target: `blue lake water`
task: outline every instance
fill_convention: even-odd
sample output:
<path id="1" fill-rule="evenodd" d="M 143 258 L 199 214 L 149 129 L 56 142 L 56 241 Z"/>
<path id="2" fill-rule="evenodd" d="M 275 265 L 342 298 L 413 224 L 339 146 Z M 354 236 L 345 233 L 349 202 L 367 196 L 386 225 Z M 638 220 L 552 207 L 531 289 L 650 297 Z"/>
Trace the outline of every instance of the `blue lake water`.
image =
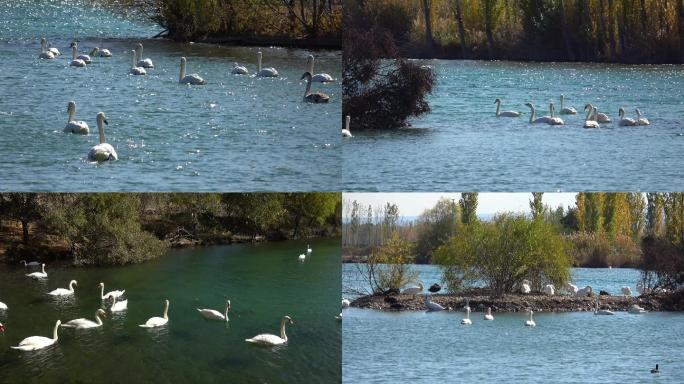
<path id="1" fill-rule="evenodd" d="M 596 190 L 604 191 L 645 190 L 679 191 L 684 187 L 684 95 L 684 65 L 633 65 L 558 63 L 534 63 L 432 60 L 424 62 L 434 68 L 438 82 L 434 93 L 428 98 L 433 113 L 411 121 L 413 127 L 393 132 L 353 132 L 356 137 L 343 141 L 343 189 L 353 191 L 432 191 L 436 190 L 519 191 L 541 190 L 547 191 Z M 565 94 L 566 106 L 574 106 L 580 113 L 572 116 L 562 115 L 566 126 L 554 127 L 543 124 L 529 124 L 530 111 L 524 104 L 531 101 L 537 108 L 537 116 L 548 115 L 548 104 L 554 102 L 558 114 L 560 94 Z M 590 102 L 613 118 L 613 124 L 603 124 L 599 130 L 582 129 L 584 104 Z M 620 127 L 616 124 L 618 107 L 624 107 L 629 117 L 635 117 L 634 107 L 638 107 L 651 122 L 650 126 Z M 495 97 L 503 100 L 502 110 L 515 110 L 525 113 L 519 118 L 495 118 Z"/>
<path id="2" fill-rule="evenodd" d="M 527 315 L 520 313 L 494 313 L 495 321 L 484 321 L 481 312 L 472 312 L 472 326 L 459 325 L 464 312 L 443 312 L 429 313 L 421 311 L 389 312 L 351 308 L 343 311 L 343 383 L 385 383 L 417 381 L 426 383 L 461 382 L 510 382 L 601 383 L 652 382 L 681 383 L 684 379 L 684 362 L 681 358 L 684 335 L 684 313 L 656 312 L 637 316 L 620 311 L 614 316 L 596 316 L 589 312 L 561 313 L 537 313 L 534 317 L 537 327 L 531 328 L 523 326 Z M 572 272 L 574 282 L 581 285 L 591 284 L 596 289 L 618 290 L 622 285 L 634 286 L 639 273 L 632 269 L 590 269 L 574 268 Z M 356 275 L 355 265 L 345 264 L 343 268 L 343 295 L 350 297 L 363 284 Z M 438 268 L 422 265 L 419 275 L 425 284 L 439 281 Z M 660 364 L 661 374 L 655 377 L 649 373 L 654 364 Z"/>
<path id="3" fill-rule="evenodd" d="M 330 104 L 311 105 L 302 102 L 305 85 L 299 78 L 306 69 L 306 56 L 312 52 L 316 57 L 316 72 L 326 72 L 338 79 L 341 66 L 340 51 L 317 51 L 277 48 L 229 47 L 201 44 L 183 44 L 151 38 L 160 29 L 134 16 L 126 17 L 79 2 L 52 1 L 22 1 L 0 8 L 0 55 L 3 59 L 0 66 L 0 131 L 0 189 L 14 191 L 290 191 L 339 190 L 340 174 L 340 83 L 313 86 L 333 97 Z M 97 141 L 95 115 L 101 111 L 107 114 L 106 138 L 118 151 L 119 161 L 98 165 L 87 161 L 86 154 Z M 87 53 L 95 46 L 112 50 L 113 58 L 98 58 L 87 68 L 68 67 L 71 56 L 69 45 L 73 38 L 79 40 L 79 53 Z M 253 73 L 256 67 L 256 54 L 260 49 L 264 54 L 264 66 L 275 66 L 281 75 L 277 80 L 230 75 L 233 61 L 243 64 Z M 71 99 L 77 103 L 76 119 L 87 121 L 92 131 L 88 137 L 62 133 L 67 118 L 66 105 Z M 130 76 L 131 51 L 138 41 L 144 44 L 144 56 L 152 59 L 156 67 L 145 76 Z M 178 83 L 180 56 L 188 57 L 188 73 L 199 73 L 208 83 L 204 86 L 186 86 Z M 40 47 L 39 40 L 43 35 L 63 53 L 55 60 L 39 60 Z"/>

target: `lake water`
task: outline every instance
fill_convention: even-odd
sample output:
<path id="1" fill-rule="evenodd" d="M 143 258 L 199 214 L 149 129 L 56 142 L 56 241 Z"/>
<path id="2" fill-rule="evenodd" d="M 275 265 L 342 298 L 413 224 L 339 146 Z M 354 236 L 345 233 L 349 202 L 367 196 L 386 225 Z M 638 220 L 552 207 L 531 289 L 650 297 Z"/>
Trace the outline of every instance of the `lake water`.
<path id="1" fill-rule="evenodd" d="M 343 142 L 343 189 L 354 191 L 424 191 L 445 190 L 504 191 L 508 192 L 537 190 L 548 191 L 598 190 L 602 191 L 647 190 L 677 191 L 684 188 L 684 122 L 684 65 L 632 65 L 557 63 L 534 63 L 432 60 L 424 62 L 435 68 L 438 84 L 429 99 L 433 112 L 412 122 L 412 128 L 391 132 L 356 132 L 354 138 Z M 559 113 L 559 94 L 565 94 L 566 106 L 573 106 L 580 112 L 576 115 L 563 115 L 566 126 L 554 127 L 543 124 L 529 124 L 530 110 L 524 104 L 531 101 L 537 107 L 537 116 L 548 115 L 548 104 L 553 101 Z M 601 129 L 583 129 L 584 106 L 588 101 L 613 118 L 614 123 L 601 125 Z M 635 117 L 634 107 L 638 107 L 651 122 L 651 126 L 619 127 L 616 123 L 620 106 L 625 108 L 629 117 Z M 496 97 L 503 99 L 502 110 L 516 110 L 525 113 L 519 118 L 496 118 L 494 101 Z"/>
<path id="2" fill-rule="evenodd" d="M 0 336 L 0 382 L 129 382 L 276 383 L 287 382 L 326 383 L 339 382 L 341 373 L 341 324 L 334 318 L 339 312 L 340 262 L 339 239 L 310 241 L 313 255 L 302 264 L 297 258 L 307 244 L 300 241 L 173 250 L 161 259 L 139 265 L 111 268 L 60 268 L 47 266 L 48 279 L 41 282 L 26 278 L 24 268 L 0 267 L 0 300 L 9 306 L 8 311 L 0 311 L 0 320 L 7 328 Z M 80 331 L 61 329 L 57 345 L 33 352 L 21 352 L 9 348 L 26 337 L 35 335 L 50 336 L 57 318 L 63 321 L 84 317 L 91 319 L 101 304 L 98 282 L 105 282 L 105 291 L 124 289 L 129 300 L 128 311 L 108 316 L 101 328 Z M 296 323 L 287 327 L 288 345 L 273 349 L 259 347 L 246 343 L 244 339 L 263 333 L 279 334 L 280 318 L 289 314 Z M 204 320 L 196 311 L 196 307 L 223 310 L 226 297 L 232 301 L 229 324 Z M 163 315 L 163 299 L 170 299 L 169 322 L 165 327 L 151 330 L 137 327 L 151 317 Z M 72 278 L 79 282 L 72 300 L 55 300 L 45 293 L 59 287 L 65 287 Z"/>
<path id="3" fill-rule="evenodd" d="M 202 44 L 184 44 L 149 38 L 159 31 L 158 27 L 139 21 L 139 17 L 124 17 L 77 2 L 47 1 L 20 1 L 0 9 L 0 35 L 0 131 L 0 190 L 20 191 L 286 191 L 340 190 L 340 83 L 313 86 L 331 95 L 332 103 L 313 105 L 301 102 L 305 84 L 299 80 L 306 67 L 307 50 L 276 48 L 230 47 Z M 98 165 L 87 161 L 86 153 L 98 141 L 95 115 L 101 111 L 107 114 L 106 138 L 118 151 L 119 161 Z M 78 39 L 80 54 L 87 53 L 95 46 L 112 50 L 113 58 L 96 58 L 88 68 L 69 68 L 71 39 Z M 264 54 L 264 66 L 275 66 L 282 76 L 274 79 L 230 75 L 232 63 L 237 61 L 255 72 L 256 54 L 260 49 Z M 138 41 L 144 44 L 144 56 L 152 59 L 156 67 L 145 76 L 129 76 L 131 50 Z M 62 132 L 67 119 L 66 106 L 71 99 L 77 103 L 76 118 L 87 122 L 92 132 L 87 137 Z M 337 78 L 341 70 L 340 51 L 316 51 L 316 72 L 326 72 Z M 204 87 L 178 84 L 180 56 L 188 57 L 188 73 L 199 73 L 207 83 Z M 53 60 L 39 60 L 41 35 L 61 50 L 62 55 Z"/>
<path id="4" fill-rule="evenodd" d="M 655 379 L 649 371 L 657 362 L 662 370 L 656 382 L 679 383 L 684 380 L 684 362 L 681 358 L 684 334 L 684 314 L 663 312 L 635 315 L 619 312 L 614 316 L 596 316 L 589 312 L 563 313 L 537 313 L 534 317 L 537 327 L 531 328 L 523 326 L 526 316 L 522 313 L 494 313 L 495 321 L 484 321 L 481 312 L 472 312 L 472 326 L 459 325 L 464 312 L 441 312 L 429 313 L 421 311 L 389 312 L 351 308 L 343 311 L 343 383 L 388 383 L 403 381 L 417 381 L 430 383 L 457 382 L 519 382 L 606 383 L 649 382 Z M 638 271 L 631 269 L 587 269 L 577 268 L 572 270 L 573 280 L 579 284 L 592 284 L 595 289 L 617 290 L 622 284 L 634 286 Z M 435 267 L 423 266 L 420 277 L 431 284 L 437 275 Z M 356 279 L 353 265 L 343 265 L 343 286 Z M 349 286 L 342 290 L 353 291 Z"/>

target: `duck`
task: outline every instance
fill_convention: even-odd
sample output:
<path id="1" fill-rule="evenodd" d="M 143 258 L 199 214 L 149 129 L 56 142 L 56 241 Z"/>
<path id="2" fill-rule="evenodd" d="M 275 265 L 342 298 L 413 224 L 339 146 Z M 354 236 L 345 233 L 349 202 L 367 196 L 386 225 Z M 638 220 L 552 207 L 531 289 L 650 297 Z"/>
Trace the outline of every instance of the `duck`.
<path id="1" fill-rule="evenodd" d="M 100 327 L 103 325 L 102 318 L 106 318 L 106 312 L 102 309 L 98 309 L 95 314 L 95 321 L 83 318 L 76 319 L 66 322 L 60 326 L 67 328 L 82 329 L 87 329 Z"/>
<path id="2" fill-rule="evenodd" d="M 135 75 L 146 75 L 146 69 L 141 66 L 137 65 L 136 60 L 136 54 L 135 50 L 131 50 L 132 60 L 131 65 L 130 74 Z"/>
<path id="3" fill-rule="evenodd" d="M 486 314 L 484 316 L 484 320 L 486 320 L 490 321 L 494 320 L 494 318 L 491 311 L 491 307 L 488 307 L 487 310 Z"/>
<path id="4" fill-rule="evenodd" d="M 54 290 L 49 292 L 48 294 L 54 296 L 62 296 L 73 295 L 74 293 L 74 285 L 78 285 L 76 280 L 71 280 L 69 284 L 68 289 L 62 288 L 58 288 Z"/>
<path id="5" fill-rule="evenodd" d="M 307 85 L 303 99 L 304 102 L 313 103 L 329 103 L 330 99 L 330 96 L 326 94 L 321 92 L 317 92 L 311 93 L 311 72 L 305 72 L 302 76 L 300 80 L 305 80 Z"/>
<path id="6" fill-rule="evenodd" d="M 41 264 L 41 272 L 35 272 L 25 275 L 28 277 L 40 279 L 43 278 L 47 278 L 48 276 L 46 272 L 45 271 L 45 264 Z"/>
<path id="7" fill-rule="evenodd" d="M 516 111 L 506 111 L 500 112 L 501 99 L 500 98 L 496 98 L 495 100 L 495 104 L 497 104 L 496 111 L 496 117 L 517 117 L 521 116 L 521 113 Z"/>
<path id="8" fill-rule="evenodd" d="M 345 118 L 345 128 L 342 129 L 341 134 L 342 132 L 342 137 L 348 138 L 352 138 L 353 136 L 350 131 L 350 122 L 351 118 L 348 114 Z"/>
<path id="9" fill-rule="evenodd" d="M 544 117 L 535 118 L 536 112 L 534 107 L 532 103 L 529 102 L 524 104 L 529 107 L 531 109 L 531 113 L 529 121 L 529 123 L 545 123 L 549 124 L 551 119 L 550 116 L 542 116 Z"/>
<path id="10" fill-rule="evenodd" d="M 139 325 L 139 327 L 148 328 L 160 327 L 168 323 L 169 318 L 168 317 L 168 311 L 170 303 L 169 300 L 165 300 L 165 308 L 164 312 L 163 317 L 153 317 L 147 320 L 145 324 Z"/>
<path id="11" fill-rule="evenodd" d="M 536 325 L 535 321 L 533 319 L 533 311 L 531 310 L 528 311 L 529 316 L 528 320 L 526 320 L 524 325 L 530 327 L 535 327 Z"/>
<path id="12" fill-rule="evenodd" d="M 216 320 L 229 322 L 228 313 L 231 308 L 231 301 L 227 299 L 225 309 L 223 314 L 217 310 L 209 309 L 202 309 L 196 308 L 200 315 L 206 319 L 211 320 Z"/>
<path id="13" fill-rule="evenodd" d="M 314 63 L 315 59 L 313 55 L 308 55 L 307 61 L 308 63 L 308 70 L 312 75 L 312 82 L 318 82 L 322 83 L 333 82 L 334 80 L 331 75 L 327 74 L 328 73 L 315 74 L 314 69 Z"/>
<path id="14" fill-rule="evenodd" d="M 24 339 L 20 342 L 18 346 L 13 346 L 10 348 L 25 351 L 30 351 L 37 350 L 45 348 L 54 344 L 58 341 L 58 329 L 62 322 L 58 319 L 53 330 L 53 337 L 49 338 L 41 336 L 32 336 Z"/>
<path id="15" fill-rule="evenodd" d="M 143 54 L 143 47 L 142 43 L 138 43 L 135 50 L 137 51 L 138 67 L 141 67 L 150 69 L 154 68 L 154 64 L 150 58 L 146 58 L 144 59 L 142 58 Z"/>
<path id="16" fill-rule="evenodd" d="M 89 161 L 98 162 L 118 160 L 118 156 L 114 147 L 106 142 L 103 124 L 109 124 L 104 113 L 105 112 L 99 112 L 96 117 L 99 136 L 99 143 L 90 149 L 87 156 Z"/>
<path id="17" fill-rule="evenodd" d="M 269 334 L 260 334 L 251 338 L 245 340 L 246 342 L 255 344 L 259 344 L 269 346 L 281 345 L 287 343 L 288 339 L 285 331 L 285 327 L 286 323 L 293 324 L 295 323 L 290 316 L 286 315 L 281 319 L 280 332 L 280 336 Z"/>
<path id="18" fill-rule="evenodd" d="M 233 63 L 233 69 L 232 67 L 231 73 L 237 75 L 248 75 L 249 73 L 248 69 L 244 66 L 241 66 L 236 62 Z"/>
<path id="19" fill-rule="evenodd" d="M 470 318 L 470 313 L 471 311 L 469 307 L 467 308 L 466 309 L 466 317 L 462 319 L 460 323 L 463 325 L 471 325 L 472 323 L 471 319 Z"/>
<path id="20" fill-rule="evenodd" d="M 637 125 L 650 125 L 650 121 L 647 118 L 643 117 L 641 111 L 638 109 L 640 108 L 635 108 L 635 112 L 637 113 L 637 121 L 636 119 Z"/>
<path id="21" fill-rule="evenodd" d="M 106 294 L 104 294 L 104 283 L 100 282 L 97 287 L 101 289 L 101 300 L 106 300 L 112 298 L 118 298 L 122 296 L 125 292 L 125 290 L 117 290 L 111 291 Z"/>
<path id="22" fill-rule="evenodd" d="M 418 286 L 416 287 L 411 287 L 407 288 L 402 291 L 402 294 L 413 295 L 421 294 L 424 288 L 422 282 L 418 282 Z"/>
<path id="23" fill-rule="evenodd" d="M 112 301 L 113 299 L 112 305 L 110 308 L 111 313 L 112 312 L 119 312 L 123 311 L 128 309 L 127 308 L 128 300 L 117 301 L 117 297 L 116 296 L 112 296 Z"/>
<path id="24" fill-rule="evenodd" d="M 573 114 L 571 115 L 577 114 L 577 110 L 575 108 L 571 107 L 564 107 L 564 95 L 561 94 L 560 97 L 560 110 L 561 108 L 560 114 Z"/>
<path id="25" fill-rule="evenodd" d="M 204 79 L 197 74 L 186 75 L 186 66 L 187 60 L 185 57 L 181 57 L 180 73 L 179 77 L 179 81 L 181 84 L 204 85 L 205 83 Z"/>
<path id="26" fill-rule="evenodd" d="M 258 51 L 257 54 L 258 65 L 257 74 L 258 77 L 278 77 L 279 75 L 278 71 L 275 68 L 271 67 L 266 68 L 262 68 L 262 59 L 263 55 L 261 51 Z"/>
<path id="27" fill-rule="evenodd" d="M 599 124 L 596 120 L 592 120 L 592 116 L 595 114 L 594 107 L 590 104 L 586 104 L 585 106 L 585 110 L 589 109 L 588 110 L 584 123 L 583 128 L 592 129 L 592 128 L 596 129 L 601 128 Z"/>
<path id="28" fill-rule="evenodd" d="M 89 133 L 89 128 L 88 124 L 84 121 L 79 121 L 75 120 L 76 104 L 74 101 L 69 101 L 67 106 L 68 118 L 67 124 L 65 125 L 64 132 L 77 134 L 88 135 Z"/>
<path id="29" fill-rule="evenodd" d="M 435 283 L 428 288 L 428 291 L 432 293 L 436 293 L 440 291 L 442 288 L 439 284 Z"/>
<path id="30" fill-rule="evenodd" d="M 620 118 L 619 125 L 622 126 L 636 126 L 637 124 L 636 120 L 629 118 L 624 117 L 625 113 L 624 108 L 620 107 L 619 110 L 619 114 Z"/>

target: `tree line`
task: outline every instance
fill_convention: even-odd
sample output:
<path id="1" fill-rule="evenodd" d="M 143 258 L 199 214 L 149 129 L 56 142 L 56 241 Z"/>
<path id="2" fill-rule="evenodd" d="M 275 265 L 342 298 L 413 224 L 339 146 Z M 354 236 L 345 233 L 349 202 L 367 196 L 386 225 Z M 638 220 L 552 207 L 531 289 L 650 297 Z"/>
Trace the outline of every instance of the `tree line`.
<path id="1" fill-rule="evenodd" d="M 272 240 L 314 236 L 329 236 L 338 234 L 341 215 L 341 199 L 338 193 L 244 193 L 222 194 L 168 193 L 139 194 L 105 193 L 70 194 L 0 193 L 0 256 L 12 263 L 25 258 L 48 260 L 61 259 L 70 260 L 77 265 L 102 265 L 135 263 L 158 257 L 163 254 L 168 246 L 191 244 L 214 244 L 263 238 Z"/>

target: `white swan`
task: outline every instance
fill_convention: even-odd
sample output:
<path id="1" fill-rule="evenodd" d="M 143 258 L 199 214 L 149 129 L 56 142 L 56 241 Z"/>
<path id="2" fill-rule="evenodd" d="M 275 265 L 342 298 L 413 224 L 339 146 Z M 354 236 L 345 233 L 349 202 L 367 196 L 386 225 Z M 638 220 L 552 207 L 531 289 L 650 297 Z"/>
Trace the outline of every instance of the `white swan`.
<path id="1" fill-rule="evenodd" d="M 577 294 L 578 290 L 578 286 L 568 282 L 566 282 L 564 286 L 565 291 L 570 294 L 573 295 Z"/>
<path id="2" fill-rule="evenodd" d="M 555 288 L 552 284 L 548 284 L 544 286 L 543 291 L 546 295 L 553 296 L 555 293 Z"/>
<path id="3" fill-rule="evenodd" d="M 60 296 L 73 295 L 74 293 L 74 285 L 78 285 L 76 280 L 71 280 L 69 284 L 69 288 L 67 289 L 63 288 L 59 288 L 52 291 L 48 293 L 49 295 L 56 296 Z"/>
<path id="4" fill-rule="evenodd" d="M 249 73 L 248 69 L 244 66 L 240 66 L 237 62 L 233 62 L 233 67 L 231 71 L 232 74 L 241 75 L 248 75 Z"/>
<path id="5" fill-rule="evenodd" d="M 128 300 L 118 301 L 116 296 L 112 296 L 112 301 L 113 299 L 112 305 L 110 308 L 111 313 L 112 312 L 119 312 L 123 311 L 128 309 L 127 308 Z"/>
<path id="6" fill-rule="evenodd" d="M 13 346 L 10 348 L 25 351 L 31 351 L 41 349 L 49 346 L 55 344 L 58 340 L 58 329 L 62 322 L 58 319 L 53 330 L 53 338 L 49 338 L 41 336 L 34 336 L 26 338 L 20 342 L 18 346 Z"/>
<path id="7" fill-rule="evenodd" d="M 312 75 L 312 82 L 318 82 L 322 83 L 333 82 L 334 80 L 331 75 L 327 74 L 328 73 L 315 74 L 314 69 L 314 62 L 315 60 L 313 55 L 309 55 L 307 60 L 308 64 L 308 70 Z"/>
<path id="8" fill-rule="evenodd" d="M 68 120 L 63 132 L 71 133 L 87 135 L 89 134 L 89 128 L 88 124 L 84 121 L 79 121 L 75 120 L 76 105 L 74 101 L 69 101 L 67 107 L 68 116 Z"/>
<path id="9" fill-rule="evenodd" d="M 529 121 L 529 123 L 549 123 L 551 118 L 549 117 L 551 116 L 545 116 L 537 118 L 535 118 L 536 114 L 535 108 L 534 107 L 532 103 L 529 102 L 524 105 L 528 106 L 531 110 L 531 115 Z"/>
<path id="10" fill-rule="evenodd" d="M 636 119 L 637 125 L 650 125 L 650 122 L 647 118 L 643 117 L 642 118 L 642 114 L 639 109 L 640 108 L 635 108 L 635 110 L 637 114 L 637 121 Z"/>
<path id="11" fill-rule="evenodd" d="M 298 260 L 303 262 L 304 260 L 305 262 L 306 256 L 305 254 L 301 254 L 298 256 Z"/>
<path id="12" fill-rule="evenodd" d="M 47 49 L 46 44 L 46 40 L 45 38 L 41 38 L 41 52 L 39 55 L 39 59 L 54 59 L 55 57 L 54 53 L 48 50 Z"/>
<path id="13" fill-rule="evenodd" d="M 317 92 L 311 93 L 311 84 L 312 86 L 311 77 L 311 73 L 305 72 L 302 76 L 300 80 L 305 80 L 307 85 L 306 84 L 306 89 L 303 98 L 303 102 L 314 103 L 328 103 L 330 100 L 330 96 L 326 94 L 321 92 Z"/>
<path id="14" fill-rule="evenodd" d="M 577 296 L 582 297 L 587 296 L 591 296 L 593 293 L 593 288 L 589 285 L 585 286 L 587 287 L 578 290 L 577 292 Z"/>
<path id="15" fill-rule="evenodd" d="M 345 128 L 342 129 L 342 137 L 346 137 L 350 138 L 353 137 L 353 136 L 350 131 L 350 122 L 351 118 L 350 116 L 346 116 L 345 121 Z"/>
<path id="16" fill-rule="evenodd" d="M 593 105 L 589 104 L 590 105 L 591 105 L 594 111 L 592 120 L 596 121 L 600 123 L 608 123 L 612 122 L 612 121 L 609 116 L 603 113 L 598 112 L 598 108 L 594 107 Z"/>
<path id="17" fill-rule="evenodd" d="M 94 47 L 92 51 L 91 49 L 90 56 L 95 57 L 112 57 L 112 54 L 110 50 L 106 49 L 101 49 L 98 47 Z"/>
<path id="18" fill-rule="evenodd" d="M 636 304 L 632 304 L 628 309 L 628 313 L 633 314 L 640 314 L 647 313 L 648 311 Z"/>
<path id="19" fill-rule="evenodd" d="M 599 309 L 599 304 L 598 299 L 595 303 L 594 315 L 614 315 L 614 312 L 604 309 Z"/>
<path id="20" fill-rule="evenodd" d="M 529 294 L 531 291 L 530 282 L 527 280 L 523 280 L 521 284 L 520 291 L 523 294 Z"/>
<path id="21" fill-rule="evenodd" d="M 555 107 L 553 103 L 550 103 L 549 107 L 550 111 L 550 118 L 549 125 L 564 125 L 564 121 L 560 118 L 559 117 L 555 117 Z"/>
<path id="22" fill-rule="evenodd" d="M 619 114 L 620 118 L 619 125 L 622 126 L 636 126 L 637 124 L 636 120 L 629 118 L 624 117 L 625 113 L 624 108 L 620 107 L 619 110 Z"/>
<path id="23" fill-rule="evenodd" d="M 145 324 L 138 326 L 145 328 L 150 328 L 162 326 L 168 323 L 168 314 L 169 304 L 170 304 L 169 300 L 165 300 L 165 308 L 163 317 L 153 317 L 147 320 Z"/>
<path id="24" fill-rule="evenodd" d="M 97 122 L 99 137 L 99 143 L 91 148 L 88 153 L 88 161 L 94 161 L 101 162 L 103 161 L 118 160 L 118 156 L 115 150 L 112 145 L 108 144 L 105 137 L 103 123 L 108 124 L 105 114 L 102 112 L 97 113 Z"/>
<path id="25" fill-rule="evenodd" d="M 137 51 L 137 58 L 138 60 L 137 65 L 138 67 L 149 68 L 149 69 L 154 68 L 154 64 L 150 58 L 142 59 L 143 53 L 143 45 L 140 43 L 138 43 L 135 50 Z"/>
<path id="26" fill-rule="evenodd" d="M 307 254 L 311 254 L 312 252 L 312 250 L 309 244 L 307 244 Z"/>
<path id="27" fill-rule="evenodd" d="M 79 55 L 75 58 L 81 60 L 86 64 L 92 64 L 92 60 L 90 56 L 88 55 Z M 78 49 L 78 43 L 76 42 L 71 42 L 73 50 L 77 51 Z"/>
<path id="28" fill-rule="evenodd" d="M 425 301 L 424 302 L 426 306 L 428 311 L 440 311 L 445 310 L 445 308 L 439 304 L 431 301 L 430 295 L 426 295 L 425 297 Z"/>
<path id="29" fill-rule="evenodd" d="M 622 294 L 625 296 L 631 296 L 632 294 L 631 288 L 628 286 L 623 286 L 621 289 Z"/>
<path id="30" fill-rule="evenodd" d="M 75 43 L 71 43 L 72 53 L 72 60 L 70 64 L 70 66 L 77 67 L 86 67 L 86 63 L 83 59 L 77 58 L 77 47 Z"/>
<path id="31" fill-rule="evenodd" d="M 103 325 L 102 318 L 106 318 L 106 312 L 102 309 L 98 309 L 95 314 L 95 321 L 83 318 L 75 319 L 62 324 L 62 327 L 69 328 L 82 329 L 86 329 L 99 327 Z"/>
<path id="32" fill-rule="evenodd" d="M 525 326 L 534 327 L 537 325 L 533 319 L 533 312 L 534 311 L 530 310 L 528 312 L 529 315 L 529 319 L 525 321 Z"/>
<path id="33" fill-rule="evenodd" d="M 22 260 L 19 262 L 23 264 L 25 268 L 28 267 L 36 267 L 41 265 L 41 263 L 36 261 L 26 262 L 26 260 Z"/>
<path id="34" fill-rule="evenodd" d="M 486 320 L 490 321 L 494 320 L 494 318 L 491 311 L 491 307 L 488 307 L 487 310 L 486 314 L 484 316 L 484 320 Z"/>
<path id="35" fill-rule="evenodd" d="M 467 308 L 466 309 L 466 317 L 461 320 L 461 324 L 464 325 L 471 325 L 472 323 L 471 319 L 470 318 L 470 313 L 471 311 L 469 307 Z"/>
<path id="36" fill-rule="evenodd" d="M 561 94 L 560 97 L 560 110 L 561 108 L 560 114 L 573 114 L 571 115 L 577 114 L 577 110 L 575 108 L 571 107 L 564 108 L 564 95 Z"/>
<path id="37" fill-rule="evenodd" d="M 111 291 L 106 294 L 104 294 L 104 284 L 105 283 L 101 282 L 97 285 L 101 290 L 101 299 L 104 300 L 116 297 L 117 298 L 121 297 L 125 292 L 125 290 L 117 290 Z"/>
<path id="38" fill-rule="evenodd" d="M 48 47 L 47 51 L 51 52 L 55 57 L 60 56 L 61 54 L 59 50 L 55 47 L 52 46 L 52 43 L 48 43 Z"/>
<path id="39" fill-rule="evenodd" d="M 497 104 L 496 111 L 496 117 L 517 117 L 521 116 L 521 113 L 516 111 L 506 111 L 500 112 L 501 99 L 497 98 L 495 100 L 495 104 Z"/>
<path id="40" fill-rule="evenodd" d="M 294 322 L 290 316 L 284 316 L 281 321 L 280 330 L 280 337 L 270 334 L 261 334 L 249 339 L 245 339 L 246 342 L 251 343 L 273 346 L 282 344 L 287 343 L 288 339 L 285 331 L 285 327 L 286 323 L 294 324 Z"/>
<path id="41" fill-rule="evenodd" d="M 0 303 L 0 310 L 7 310 L 8 308 L 8 307 L 5 303 L 1 302 Z"/>
<path id="42" fill-rule="evenodd" d="M 342 299 L 341 304 L 341 308 L 347 308 L 351 305 L 350 300 L 346 299 Z"/>
<path id="43" fill-rule="evenodd" d="M 135 50 L 131 50 L 132 60 L 132 66 L 130 70 L 130 74 L 135 75 L 146 75 L 146 70 L 142 66 L 138 66 L 136 63 L 136 54 Z"/>
<path id="44" fill-rule="evenodd" d="M 260 50 L 257 54 L 258 63 L 257 76 L 260 77 L 278 77 L 279 75 L 278 71 L 275 68 L 271 67 L 266 68 L 262 68 L 262 59 L 263 55 L 261 51 Z"/>
<path id="45" fill-rule="evenodd" d="M 186 66 L 187 60 L 185 57 L 181 57 L 180 73 L 179 77 L 179 81 L 181 84 L 204 85 L 205 83 L 204 79 L 197 74 L 186 75 Z"/>
<path id="46" fill-rule="evenodd" d="M 47 274 L 45 271 L 45 264 L 41 264 L 41 272 L 34 272 L 26 275 L 27 277 L 36 278 L 47 278 L 48 275 Z"/>
<path id="47" fill-rule="evenodd" d="M 227 300 L 225 309 L 223 314 L 217 310 L 209 309 L 201 309 L 197 308 L 197 311 L 205 318 L 211 320 L 229 321 L 228 313 L 231 308 L 231 304 L 230 300 Z"/>
<path id="48" fill-rule="evenodd" d="M 583 128 L 591 129 L 594 128 L 600 128 L 600 126 L 598 122 L 594 120 L 592 120 L 592 116 L 594 113 L 594 108 L 591 104 L 587 104 L 586 106 L 585 104 L 585 110 L 589 109 L 588 110 L 584 123 Z"/>
<path id="49" fill-rule="evenodd" d="M 402 291 L 402 294 L 413 295 L 419 294 L 423 292 L 424 287 L 422 283 L 423 282 L 419 282 L 417 287 L 413 287 L 407 288 Z"/>

